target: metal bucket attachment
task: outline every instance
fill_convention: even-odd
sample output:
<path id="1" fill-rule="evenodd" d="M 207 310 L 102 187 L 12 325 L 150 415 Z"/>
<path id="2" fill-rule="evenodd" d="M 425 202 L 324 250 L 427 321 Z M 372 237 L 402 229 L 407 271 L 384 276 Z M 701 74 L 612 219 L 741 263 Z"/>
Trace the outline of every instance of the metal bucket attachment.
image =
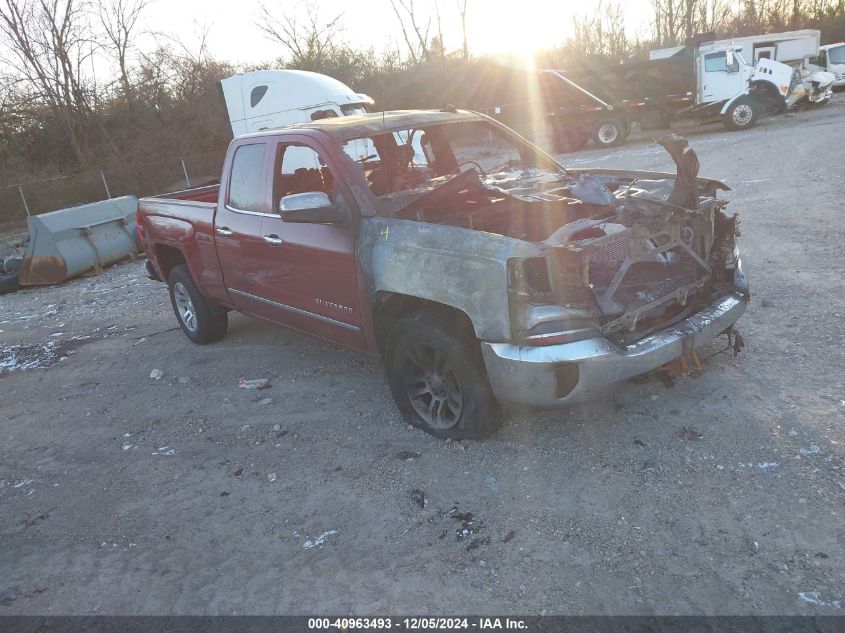
<path id="1" fill-rule="evenodd" d="M 139 200 L 134 196 L 125 196 L 108 200 L 55 211 L 28 218 L 29 240 L 20 271 L 19 280 L 20 285 L 44 285 L 60 283 L 68 279 L 93 271 L 100 273 L 103 267 L 126 258 L 131 258 L 141 251 L 135 218 Z"/>

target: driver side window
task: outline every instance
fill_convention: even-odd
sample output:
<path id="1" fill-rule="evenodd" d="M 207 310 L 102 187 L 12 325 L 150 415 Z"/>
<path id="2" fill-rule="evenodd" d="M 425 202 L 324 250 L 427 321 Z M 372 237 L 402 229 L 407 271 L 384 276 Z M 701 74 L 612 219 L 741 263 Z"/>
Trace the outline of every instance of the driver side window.
<path id="1" fill-rule="evenodd" d="M 336 199 L 335 192 L 335 179 L 323 158 L 313 149 L 307 146 L 299 144 L 280 144 L 277 151 L 274 191 L 275 208 L 279 209 L 281 199 L 286 196 L 303 193 L 321 192 L 326 194 L 333 203 Z"/>

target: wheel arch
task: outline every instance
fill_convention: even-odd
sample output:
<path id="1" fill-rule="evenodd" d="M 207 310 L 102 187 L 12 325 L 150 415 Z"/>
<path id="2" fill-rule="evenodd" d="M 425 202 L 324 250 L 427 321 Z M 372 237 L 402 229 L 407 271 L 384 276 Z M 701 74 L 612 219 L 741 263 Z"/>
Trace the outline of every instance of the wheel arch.
<path id="1" fill-rule="evenodd" d="M 376 343 L 379 354 L 384 355 L 388 339 L 393 326 L 400 318 L 410 314 L 437 314 L 447 316 L 456 320 L 456 326 L 462 329 L 470 336 L 477 341 L 475 331 L 471 320 L 468 314 L 459 308 L 431 300 L 389 291 L 377 291 L 373 297 L 373 324 Z"/>

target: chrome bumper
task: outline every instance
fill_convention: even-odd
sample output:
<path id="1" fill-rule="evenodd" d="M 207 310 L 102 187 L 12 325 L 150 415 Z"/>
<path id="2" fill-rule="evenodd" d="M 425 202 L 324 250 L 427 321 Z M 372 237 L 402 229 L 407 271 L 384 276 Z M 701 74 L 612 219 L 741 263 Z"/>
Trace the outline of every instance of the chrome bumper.
<path id="1" fill-rule="evenodd" d="M 558 345 L 539 347 L 522 346 L 505 343 L 481 343 L 482 352 L 493 391 L 501 402 L 539 406 L 565 406 L 574 402 L 593 398 L 608 386 L 652 370 L 681 356 L 682 352 L 699 347 L 713 339 L 736 322 L 746 310 L 747 298 L 735 291 L 683 321 L 625 348 L 621 348 L 602 337 Z"/>

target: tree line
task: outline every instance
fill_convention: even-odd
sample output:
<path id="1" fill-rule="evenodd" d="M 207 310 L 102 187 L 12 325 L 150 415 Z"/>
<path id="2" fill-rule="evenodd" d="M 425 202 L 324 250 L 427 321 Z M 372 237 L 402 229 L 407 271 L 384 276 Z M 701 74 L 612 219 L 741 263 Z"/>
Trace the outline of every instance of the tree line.
<path id="1" fill-rule="evenodd" d="M 206 31 L 186 40 L 160 34 L 151 45 L 141 45 L 148 0 L 0 0 L 0 186 L 120 163 L 127 166 L 169 158 L 224 150 L 231 135 L 218 83 L 224 77 L 253 67 L 216 58 L 208 47 Z M 375 98 L 378 108 L 439 107 L 448 104 L 484 109 L 483 96 L 496 82 L 495 60 L 473 55 L 467 25 L 484 5 L 466 0 L 391 0 L 397 45 L 380 51 L 352 46 L 343 35 L 343 15 L 326 14 L 317 0 L 311 0 L 291 11 L 263 6 L 255 22 L 256 31 L 279 45 L 279 58 L 256 67 L 292 68 L 326 73 Z M 641 56 L 651 48 L 678 44 L 697 32 L 713 31 L 724 37 L 802 28 L 819 28 L 827 41 L 845 40 L 845 0 L 651 0 L 649 28 L 637 30 L 629 26 L 637 16 L 629 15 L 620 0 L 601 0 L 593 12 L 573 16 L 572 37 L 537 56 L 538 65 L 565 67 L 586 63 L 616 63 Z M 456 41 L 444 41 L 443 22 L 460 25 Z M 114 70 L 109 77 L 96 74 L 104 58 Z"/>

